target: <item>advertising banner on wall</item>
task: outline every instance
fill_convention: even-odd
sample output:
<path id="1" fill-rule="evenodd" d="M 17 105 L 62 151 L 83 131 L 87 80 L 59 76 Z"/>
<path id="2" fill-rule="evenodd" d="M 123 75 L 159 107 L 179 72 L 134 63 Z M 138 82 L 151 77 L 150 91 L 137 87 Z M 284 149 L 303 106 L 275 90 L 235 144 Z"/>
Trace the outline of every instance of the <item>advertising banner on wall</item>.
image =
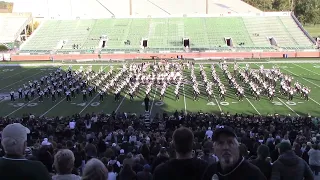
<path id="1" fill-rule="evenodd" d="M 0 61 L 3 61 L 3 54 L 0 53 Z"/>

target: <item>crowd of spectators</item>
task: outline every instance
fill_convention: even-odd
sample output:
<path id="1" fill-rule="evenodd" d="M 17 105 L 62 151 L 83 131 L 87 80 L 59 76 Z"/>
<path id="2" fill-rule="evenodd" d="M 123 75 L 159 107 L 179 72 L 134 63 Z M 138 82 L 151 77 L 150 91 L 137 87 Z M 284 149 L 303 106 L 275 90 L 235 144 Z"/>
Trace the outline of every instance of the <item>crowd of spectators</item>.
<path id="1" fill-rule="evenodd" d="M 43 118 L 36 117 L 32 114 L 26 115 L 22 118 L 0 118 L 1 141 L 0 156 L 0 179 L 20 179 L 29 180 L 46 179 L 63 180 L 67 179 L 76 180 L 80 179 L 89 180 L 101 179 L 118 180 L 185 179 L 203 180 L 212 179 L 286 179 L 290 180 L 313 179 L 312 171 L 316 176 L 320 170 L 320 152 L 319 148 L 320 136 L 318 119 L 309 116 L 303 117 L 297 117 L 273 115 L 264 116 L 244 115 L 239 114 L 231 115 L 227 113 L 219 115 L 200 112 L 186 114 L 176 111 L 173 115 L 163 114 L 156 114 L 151 124 L 146 126 L 144 122 L 144 117 L 129 113 L 96 114 L 74 115 L 69 117 Z M 16 148 L 18 143 L 20 148 Z"/>

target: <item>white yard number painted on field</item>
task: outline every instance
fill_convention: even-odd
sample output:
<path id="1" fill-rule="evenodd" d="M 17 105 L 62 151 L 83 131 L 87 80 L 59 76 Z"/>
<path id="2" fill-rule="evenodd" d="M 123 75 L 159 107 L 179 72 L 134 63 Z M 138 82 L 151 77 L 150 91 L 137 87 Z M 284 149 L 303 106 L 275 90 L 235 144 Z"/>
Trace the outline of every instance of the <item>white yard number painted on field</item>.
<path id="1" fill-rule="evenodd" d="M 160 102 L 156 102 L 155 104 L 156 106 L 160 106 L 164 105 L 164 102 L 158 101 Z"/>
<path id="2" fill-rule="evenodd" d="M 296 103 L 294 102 L 289 101 L 285 103 L 289 104 L 288 105 L 292 106 L 296 106 Z"/>
<path id="3" fill-rule="evenodd" d="M 316 65 L 312 67 L 317 68 L 319 69 L 320 67 L 320 65 Z"/>
<path id="4" fill-rule="evenodd" d="M 296 103 L 291 101 L 289 101 L 285 103 L 288 105 L 291 106 L 296 106 Z M 273 102 L 272 103 L 277 106 L 281 106 L 284 104 L 282 103 L 277 101 L 275 101 Z"/>
<path id="5" fill-rule="evenodd" d="M 220 102 L 220 105 L 224 106 L 228 106 L 230 104 L 227 102 Z M 209 106 L 213 106 L 217 105 L 213 102 L 210 102 L 206 104 Z"/>
<path id="6" fill-rule="evenodd" d="M 26 103 L 28 104 L 24 103 L 16 103 L 14 104 L 12 103 L 8 104 L 14 107 L 18 107 L 17 108 L 25 106 L 32 107 L 36 106 L 39 104 L 37 103 Z"/>
<path id="7" fill-rule="evenodd" d="M 86 103 L 79 103 L 81 104 L 77 104 L 77 106 L 82 106 L 82 107 L 86 106 Z"/>
<path id="8" fill-rule="evenodd" d="M 100 105 L 100 103 L 98 102 L 94 102 L 90 104 L 91 106 L 95 107 Z"/>
<path id="9" fill-rule="evenodd" d="M 217 105 L 213 102 L 210 102 L 206 104 L 209 106 L 213 106 Z"/>
<path id="10" fill-rule="evenodd" d="M 38 103 L 30 103 L 26 106 L 31 107 L 33 107 L 38 105 Z"/>
<path id="11" fill-rule="evenodd" d="M 14 71 L 14 69 L 4 69 L 1 71 L 6 72 Z"/>
<path id="12" fill-rule="evenodd" d="M 281 68 L 285 69 L 289 68 L 286 66 L 281 66 Z"/>
<path id="13" fill-rule="evenodd" d="M 227 102 L 220 102 L 220 105 L 227 106 L 230 104 Z"/>
<path id="14" fill-rule="evenodd" d="M 26 103 L 15 103 L 17 104 L 12 104 L 13 107 L 21 107 Z"/>

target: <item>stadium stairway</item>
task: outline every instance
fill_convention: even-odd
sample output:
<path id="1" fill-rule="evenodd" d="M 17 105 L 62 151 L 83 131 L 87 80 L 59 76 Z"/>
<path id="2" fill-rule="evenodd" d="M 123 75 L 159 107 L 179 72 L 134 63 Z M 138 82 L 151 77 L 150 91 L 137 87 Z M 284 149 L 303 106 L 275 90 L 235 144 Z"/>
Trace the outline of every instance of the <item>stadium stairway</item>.
<path id="1" fill-rule="evenodd" d="M 148 127 L 149 127 L 151 123 L 150 116 L 150 112 L 149 111 L 145 111 L 145 115 L 144 116 L 145 120 L 144 123 L 145 121 L 145 126 Z"/>

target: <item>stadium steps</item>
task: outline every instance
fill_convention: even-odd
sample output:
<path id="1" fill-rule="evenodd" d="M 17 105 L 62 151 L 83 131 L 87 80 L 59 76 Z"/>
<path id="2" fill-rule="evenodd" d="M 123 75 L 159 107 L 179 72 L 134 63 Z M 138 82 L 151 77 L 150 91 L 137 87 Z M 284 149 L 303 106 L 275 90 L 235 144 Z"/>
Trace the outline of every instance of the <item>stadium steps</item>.
<path id="1" fill-rule="evenodd" d="M 281 17 L 277 17 L 279 22 L 281 23 L 284 28 L 283 28 L 288 34 L 292 40 L 295 44 L 296 45 L 298 45 L 299 44 L 288 30 L 287 26 L 286 26 L 280 18 Z"/>
<path id="2" fill-rule="evenodd" d="M 144 122 L 146 127 L 149 127 L 151 123 L 150 118 L 150 112 L 145 112 L 144 116 L 145 120 Z"/>

